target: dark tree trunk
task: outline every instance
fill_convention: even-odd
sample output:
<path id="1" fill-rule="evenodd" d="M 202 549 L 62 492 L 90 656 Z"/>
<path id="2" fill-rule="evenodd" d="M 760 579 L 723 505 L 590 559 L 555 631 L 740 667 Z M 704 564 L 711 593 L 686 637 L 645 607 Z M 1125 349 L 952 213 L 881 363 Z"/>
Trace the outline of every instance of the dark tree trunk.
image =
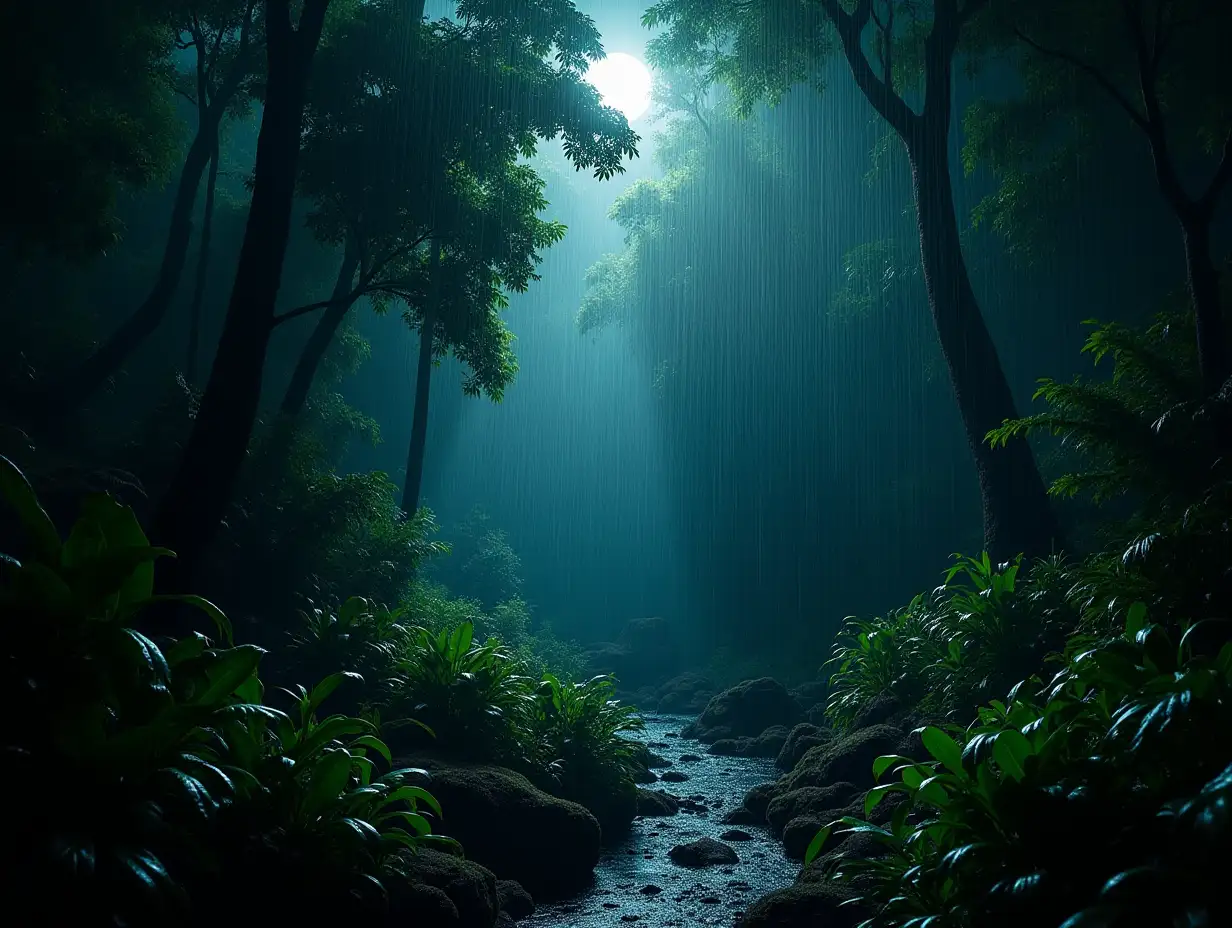
<path id="1" fill-rule="evenodd" d="M 359 264 L 359 252 L 348 236 L 346 248 L 332 295 L 330 304 L 324 311 L 301 353 L 281 405 L 281 412 L 288 417 L 297 417 L 304 406 L 317 370 L 346 315 L 355 301 L 352 291 L 355 274 Z"/>
<path id="2" fill-rule="evenodd" d="M 329 0 L 306 0 L 297 30 L 291 24 L 289 0 L 266 0 L 268 83 L 257 149 L 251 205 L 223 332 L 200 407 L 178 471 L 156 514 L 154 537 L 179 555 L 159 581 L 169 591 L 185 590 L 221 522 L 243 464 L 258 408 L 264 363 L 271 332 L 289 231 L 307 83 Z"/>
<path id="3" fill-rule="evenodd" d="M 202 177 L 210 160 L 216 126 L 210 126 L 208 114 L 202 114 L 203 121 L 187 153 L 178 184 L 167 238 L 155 283 L 143 302 L 98 349 L 59 381 L 33 394 L 27 414 L 38 424 L 47 425 L 52 420 L 76 410 L 113 375 L 118 372 L 126 360 L 161 324 L 173 300 L 184 270 L 191 239 L 193 210 Z"/>
<path id="4" fill-rule="evenodd" d="M 1229 348 L 1220 290 L 1219 274 L 1211 255 L 1210 230 L 1211 218 L 1197 210 L 1181 212 L 1179 216 L 1182 228 L 1188 287 L 1195 312 L 1196 334 L 1200 372 L 1205 396 L 1212 396 L 1218 392 L 1232 371 L 1229 360 Z"/>
<path id="5" fill-rule="evenodd" d="M 198 368 L 200 357 L 200 332 L 204 293 L 208 276 L 212 231 L 220 153 L 217 135 L 216 133 L 211 154 L 202 222 L 202 227 L 189 320 L 189 332 L 185 368 L 185 378 L 190 385 L 196 385 L 198 381 Z"/>
<path id="6" fill-rule="evenodd" d="M 432 240 L 432 254 L 430 263 L 433 295 L 424 311 L 421 324 L 413 420 L 406 467 L 406 475 L 401 506 L 408 517 L 413 517 L 419 507 L 426 443 L 431 378 L 433 363 L 433 345 L 437 311 L 439 307 L 439 244 Z"/>
<path id="7" fill-rule="evenodd" d="M 985 440 L 986 433 L 1017 415 L 1013 396 L 971 285 L 961 246 L 949 167 L 947 142 L 948 126 L 938 119 L 922 117 L 908 146 L 918 218 L 922 261 L 930 306 L 971 451 L 976 463 L 982 497 L 985 547 L 991 558 L 1002 562 L 1020 553 L 1032 558 L 1047 555 L 1060 545 L 1060 531 L 1029 444 L 1021 441 L 994 450 Z"/>

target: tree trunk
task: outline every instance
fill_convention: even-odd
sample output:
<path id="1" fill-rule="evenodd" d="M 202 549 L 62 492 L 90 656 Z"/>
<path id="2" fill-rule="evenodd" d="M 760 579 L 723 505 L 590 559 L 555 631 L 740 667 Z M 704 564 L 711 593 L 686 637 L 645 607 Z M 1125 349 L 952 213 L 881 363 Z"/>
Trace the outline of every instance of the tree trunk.
<path id="1" fill-rule="evenodd" d="M 433 360 L 433 347 L 436 316 L 439 305 L 439 245 L 434 239 L 431 244 L 432 252 L 430 264 L 433 294 L 423 314 L 420 331 L 420 339 L 412 429 L 408 452 L 402 507 L 409 519 L 418 511 L 424 463 L 429 406 L 429 397 Z"/>
<path id="2" fill-rule="evenodd" d="M 1050 554 L 1060 543 L 1060 531 L 1030 447 L 1027 442 L 1014 442 L 994 450 L 985 440 L 986 433 L 1017 415 L 1014 399 L 972 288 L 962 252 L 949 167 L 946 121 L 924 116 L 908 146 L 918 218 L 922 261 L 930 306 L 968 440 L 976 464 L 982 497 L 985 547 L 991 558 L 1002 562 L 1022 553 L 1031 558 Z"/>
<path id="3" fill-rule="evenodd" d="M 210 158 L 217 126 L 210 126 L 208 115 L 202 114 L 203 121 L 187 153 L 178 184 L 167 238 L 155 283 L 144 301 L 96 351 L 55 384 L 33 393 L 27 413 L 36 425 L 43 424 L 76 410 L 112 376 L 119 371 L 126 360 L 161 324 L 173 300 L 183 273 L 191 239 L 192 215 L 200 182 Z"/>
<path id="4" fill-rule="evenodd" d="M 264 363 L 271 332 L 289 232 L 307 83 L 329 0 L 305 0 L 298 30 L 292 27 L 288 0 L 266 0 L 268 75 L 266 98 L 258 140 L 251 205 L 223 332 L 197 416 L 178 471 L 156 514 L 154 537 L 179 555 L 160 578 L 162 589 L 185 590 L 221 522 L 243 464 L 258 408 Z"/>
<path id="5" fill-rule="evenodd" d="M 1232 371 L 1229 359 L 1229 348 L 1220 290 L 1219 274 L 1211 255 L 1210 230 L 1210 217 L 1197 210 L 1183 211 L 1177 214 L 1182 227 L 1188 287 L 1195 312 L 1196 332 L 1199 366 L 1205 396 L 1213 396 L 1218 392 Z"/>
<path id="6" fill-rule="evenodd" d="M 281 405 L 281 413 L 289 417 L 296 417 L 301 411 L 307 399 L 315 374 L 339 327 L 355 300 L 352 294 L 353 281 L 359 264 L 359 252 L 349 235 L 345 251 L 329 306 L 324 311 L 301 353 Z"/>
<path id="7" fill-rule="evenodd" d="M 199 348 L 203 301 L 208 272 L 220 153 L 218 138 L 215 133 L 208 174 L 201 235 L 189 321 L 189 333 L 184 377 L 191 386 L 198 383 Z"/>

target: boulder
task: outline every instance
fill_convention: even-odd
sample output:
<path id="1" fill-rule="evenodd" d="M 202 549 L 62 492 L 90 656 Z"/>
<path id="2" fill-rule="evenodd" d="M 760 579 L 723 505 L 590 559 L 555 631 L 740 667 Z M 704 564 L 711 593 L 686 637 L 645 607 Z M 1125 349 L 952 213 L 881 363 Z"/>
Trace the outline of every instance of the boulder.
<path id="1" fill-rule="evenodd" d="M 849 904 L 843 905 L 853 895 L 840 885 L 833 883 L 808 882 L 796 884 L 773 892 L 752 903 L 738 923 L 741 928 L 852 928 L 867 917 L 866 913 Z"/>
<path id="2" fill-rule="evenodd" d="M 829 720 L 823 704 L 819 704 L 812 707 L 807 711 L 806 716 L 807 721 L 813 724 L 823 728 L 827 727 Z"/>
<path id="3" fill-rule="evenodd" d="M 406 885 L 400 890 L 396 885 L 391 888 L 391 909 L 416 912 L 416 906 L 425 903 L 439 924 L 457 925 L 461 928 L 492 928 L 501 907 L 496 877 L 487 869 L 470 860 L 429 849 L 421 849 L 415 853 L 407 852 L 398 855 L 392 865 L 406 877 Z M 438 897 L 444 895 L 449 905 L 444 905 Z"/>
<path id="4" fill-rule="evenodd" d="M 831 738 L 831 732 L 808 722 L 803 722 L 796 725 L 789 733 L 776 759 L 776 768 L 785 771 L 792 770 L 804 754 L 811 748 L 827 743 Z"/>
<path id="5" fill-rule="evenodd" d="M 792 726 L 803 718 L 803 710 L 782 684 L 770 677 L 744 681 L 712 698 L 698 719 L 682 733 L 687 737 L 693 737 L 708 744 L 727 738 L 756 738 L 768 729 L 778 726 Z"/>
<path id="6" fill-rule="evenodd" d="M 707 678 L 694 672 L 687 672 L 674 677 L 658 689 L 656 703 L 658 712 L 672 714 L 695 715 L 703 711 L 707 703 L 716 691 L 716 686 Z"/>
<path id="7" fill-rule="evenodd" d="M 752 787 L 746 794 L 743 801 L 743 807 L 759 819 L 759 824 L 765 824 L 765 816 L 769 805 L 776 795 L 777 783 L 765 783 Z"/>
<path id="8" fill-rule="evenodd" d="M 649 817 L 659 817 L 675 815 L 679 810 L 679 803 L 677 798 L 661 790 L 652 791 L 638 788 L 637 793 L 637 814 Z"/>
<path id="9" fill-rule="evenodd" d="M 895 716 L 901 713 L 904 708 L 898 699 L 891 692 L 884 692 L 879 694 L 857 712 L 852 721 L 851 730 L 856 730 L 886 723 L 893 720 Z"/>
<path id="10" fill-rule="evenodd" d="M 514 771 L 489 765 L 444 763 L 433 758 L 418 757 L 406 765 L 429 770 L 424 784 L 442 805 L 443 818 L 434 829 L 461 842 L 468 858 L 492 870 L 499 878 L 519 881 L 534 897 L 549 899 L 574 892 L 590 884 L 600 853 L 602 833 L 598 820 L 584 806 L 551 796 Z"/>
<path id="11" fill-rule="evenodd" d="M 679 866 L 697 869 L 712 866 L 737 864 L 740 859 L 733 848 L 712 838 L 701 838 L 696 841 L 675 846 L 669 852 L 669 858 Z"/>
<path id="12" fill-rule="evenodd" d="M 860 788 L 867 789 L 873 787 L 872 765 L 877 756 L 894 753 L 904 737 L 902 731 L 894 726 L 882 724 L 858 730 L 807 750 L 793 769 L 778 781 L 773 791 L 776 796 L 807 786 L 823 787 L 837 782 L 849 782 Z"/>
<path id="13" fill-rule="evenodd" d="M 496 885 L 500 911 L 508 914 L 512 920 L 517 921 L 527 918 L 534 914 L 536 906 L 532 897 L 518 882 L 511 880 L 499 880 Z"/>
<path id="14" fill-rule="evenodd" d="M 790 692 L 800 705 L 806 712 L 813 707 L 824 704 L 828 694 L 828 684 L 822 679 L 805 683 L 793 688 Z"/>
<path id="15" fill-rule="evenodd" d="M 744 737 L 719 739 L 710 745 L 708 751 L 712 755 L 744 757 L 769 758 L 777 757 L 787 740 L 790 731 L 784 726 L 774 726 L 767 729 L 756 738 Z"/>
<path id="16" fill-rule="evenodd" d="M 841 810 L 863 793 L 851 782 L 837 782 L 824 787 L 807 786 L 780 794 L 771 801 L 766 809 L 765 820 L 774 836 L 780 836 L 788 822 L 800 816 L 807 815 L 823 818 L 834 810 Z M 839 815 L 831 815 L 826 822 L 831 821 Z"/>
<path id="17" fill-rule="evenodd" d="M 384 923 L 389 928 L 405 924 L 414 924 L 423 928 L 461 928 L 463 923 L 455 905 L 446 892 L 436 887 L 424 884 L 394 880 L 386 878 L 383 882 L 389 894 L 389 907 Z"/>
<path id="18" fill-rule="evenodd" d="M 819 816 L 806 815 L 795 818 L 788 822 L 781 835 L 784 852 L 788 858 L 795 860 L 803 860 L 807 849 L 820 830 L 842 815 L 853 814 L 848 810 L 834 810 Z"/>
<path id="19" fill-rule="evenodd" d="M 615 641 L 598 643 L 592 646 L 585 655 L 590 674 L 614 674 L 623 691 L 639 691 L 679 673 L 683 652 L 676 641 L 670 623 L 663 617 L 632 619 L 625 624 Z"/>

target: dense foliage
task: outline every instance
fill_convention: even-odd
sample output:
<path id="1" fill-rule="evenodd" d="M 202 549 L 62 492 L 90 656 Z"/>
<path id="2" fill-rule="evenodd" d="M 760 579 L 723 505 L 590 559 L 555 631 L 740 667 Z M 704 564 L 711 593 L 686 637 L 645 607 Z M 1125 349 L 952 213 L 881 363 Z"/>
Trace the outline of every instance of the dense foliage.
<path id="1" fill-rule="evenodd" d="M 388 900 L 382 880 L 394 855 L 433 839 L 420 807 L 442 812 L 427 791 L 404 783 L 406 771 L 388 769 L 392 757 L 371 722 L 342 715 L 318 716 L 322 702 L 354 675 L 332 672 L 311 689 L 287 691 L 286 710 L 267 704 L 258 669 L 264 651 L 252 645 L 231 645 L 231 624 L 212 603 L 191 595 L 174 599 L 205 612 L 217 628 L 219 643 L 199 635 L 158 643 L 136 629 L 145 611 L 168 600 L 153 593 L 153 561 L 171 553 L 149 545 L 131 510 L 102 495 L 87 498 L 68 538 L 62 540 L 23 475 L 5 458 L 0 458 L 0 488 L 28 532 L 28 550 L 5 558 L 1 606 L 6 617 L 4 699 L 19 721 L 4 736 L 6 794 L 11 795 L 51 772 L 87 787 L 88 801 L 69 804 L 20 803 L 10 806 L 11 833 L 22 842 L 10 846 L 4 870 L 4 897 L 18 911 L 38 913 L 42 923 L 207 924 L 238 906 L 249 912 L 304 916 L 382 911 Z M 287 891 L 275 895 L 264 891 L 272 879 Z"/>

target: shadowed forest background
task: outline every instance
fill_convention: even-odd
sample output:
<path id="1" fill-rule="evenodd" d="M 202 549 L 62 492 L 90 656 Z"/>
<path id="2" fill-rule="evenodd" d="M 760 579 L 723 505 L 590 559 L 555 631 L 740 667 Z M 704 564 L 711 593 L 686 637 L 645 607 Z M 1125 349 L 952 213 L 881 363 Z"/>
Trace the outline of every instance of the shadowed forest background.
<path id="1" fill-rule="evenodd" d="M 520 560 L 521 591 L 537 616 L 571 638 L 606 639 L 629 617 L 663 614 L 679 622 L 693 646 L 772 650 L 784 634 L 825 641 L 845 615 L 879 612 L 931 583 L 952 552 L 979 548 L 979 502 L 971 461 L 932 328 L 918 263 L 909 174 L 871 108 L 833 59 L 822 76 L 825 94 L 797 86 L 773 109 L 758 108 L 747 123 L 720 115 L 672 198 L 672 227 L 647 247 L 638 297 L 646 324 L 579 333 L 574 317 L 586 297 L 586 268 L 622 247 L 623 230 L 606 213 L 632 182 L 664 175 L 655 162 L 663 122 L 639 121 L 640 153 L 623 175 L 599 184 L 572 170 L 548 142 L 535 162 L 546 179 L 547 216 L 569 226 L 564 240 L 545 252 L 538 283 L 512 298 L 504 318 L 515 337 L 518 373 L 499 404 L 463 395 L 457 361 L 444 360 L 433 389 L 422 493 L 449 541 L 473 507 L 480 507 Z M 975 286 L 1020 410 L 1028 410 L 1036 376 L 1065 378 L 1081 369 L 1082 320 L 1143 322 L 1184 282 L 1182 244 L 1152 179 L 1150 153 L 1129 128 L 1113 124 L 1084 151 L 1069 154 L 1077 196 L 1032 192 L 1041 226 L 1030 262 L 985 222 L 964 237 Z M 138 305 L 155 274 L 175 193 L 176 159 L 167 155 L 143 191 L 117 190 L 117 241 L 82 264 L 42 257 L 5 272 L 10 374 L 73 364 Z M 381 471 L 401 485 L 413 406 L 417 339 L 396 311 L 377 316 L 362 299 L 347 317 L 346 356 L 329 385 L 364 422 L 338 447 L 337 472 Z M 185 271 L 164 322 L 88 405 L 89 441 L 115 447 L 176 394 L 173 377 L 185 369 L 205 187 L 202 182 Z M 210 263 L 202 287 L 195 386 L 200 386 L 220 330 L 242 231 L 260 109 L 251 106 L 223 123 Z M 298 201 L 278 301 L 284 309 L 328 297 L 340 257 L 303 226 L 310 201 Z M 262 394 L 270 408 L 282 394 L 313 323 L 311 315 L 279 327 L 271 341 Z M 609 51 L 646 54 L 639 4 L 614 1 L 588 6 Z M 966 216 L 999 182 L 984 163 L 963 172 L 961 119 L 955 119 L 950 142 L 959 216 Z M 956 84 L 956 113 L 973 100 L 1010 98 L 1018 88 L 1012 70 L 995 66 Z M 180 151 L 190 138 L 195 108 L 179 98 L 164 143 Z M 428 17 L 449 13 L 449 5 L 429 3 Z M 668 314 L 666 303 L 684 300 L 689 310 Z M 175 60 L 188 69 L 191 49 Z"/>
<path id="2" fill-rule="evenodd" d="M 6 619 L 0 788 L 15 839 L 0 858 L 0 906 L 42 925 L 190 925 L 351 920 L 464 928 L 709 924 L 843 928 L 1193 928 L 1232 921 L 1219 864 L 1232 854 L 1232 250 L 1232 70 L 1223 65 L 1232 5 L 1179 0 L 48 0 L 0 11 L 0 173 L 0 610 Z M 51 775 L 83 787 L 84 804 L 25 802 L 27 786 Z"/>

